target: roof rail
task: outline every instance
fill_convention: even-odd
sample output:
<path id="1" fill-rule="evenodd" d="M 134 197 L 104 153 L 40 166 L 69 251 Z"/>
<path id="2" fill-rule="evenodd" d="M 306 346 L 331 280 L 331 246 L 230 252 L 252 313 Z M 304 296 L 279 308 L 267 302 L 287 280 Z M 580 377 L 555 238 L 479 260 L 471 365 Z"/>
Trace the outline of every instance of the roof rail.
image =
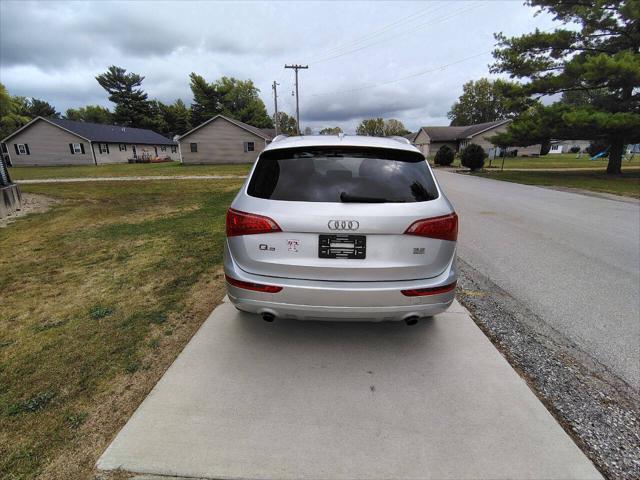
<path id="1" fill-rule="evenodd" d="M 410 140 L 404 137 L 400 136 L 391 136 L 387 138 L 389 138 L 399 142 L 411 145 L 411 144 Z"/>
<path id="2" fill-rule="evenodd" d="M 288 135 L 284 134 L 280 134 L 273 138 L 272 143 L 274 143 L 285 139 L 288 138 Z"/>

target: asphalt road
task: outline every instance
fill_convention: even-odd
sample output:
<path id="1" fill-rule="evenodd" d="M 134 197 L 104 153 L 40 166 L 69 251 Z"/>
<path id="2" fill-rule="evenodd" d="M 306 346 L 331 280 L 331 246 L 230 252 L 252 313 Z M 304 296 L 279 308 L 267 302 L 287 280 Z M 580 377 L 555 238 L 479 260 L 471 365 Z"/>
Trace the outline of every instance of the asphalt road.
<path id="1" fill-rule="evenodd" d="M 459 256 L 472 266 L 491 278 L 493 282 L 527 306 L 545 322 L 635 388 L 640 389 L 640 202 L 622 201 L 445 172 L 437 172 L 438 180 L 460 216 Z"/>

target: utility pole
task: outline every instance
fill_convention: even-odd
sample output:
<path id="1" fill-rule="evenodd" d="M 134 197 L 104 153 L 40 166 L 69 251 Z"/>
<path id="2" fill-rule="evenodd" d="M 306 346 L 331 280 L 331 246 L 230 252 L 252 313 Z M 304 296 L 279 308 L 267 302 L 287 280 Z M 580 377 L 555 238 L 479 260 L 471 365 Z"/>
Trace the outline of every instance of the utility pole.
<path id="1" fill-rule="evenodd" d="M 295 73 L 295 85 L 296 107 L 296 112 L 297 132 L 299 136 L 300 134 L 299 108 L 299 102 L 298 79 L 298 71 L 301 69 L 308 69 L 308 65 L 300 65 L 294 64 L 292 65 L 285 65 L 284 69 L 294 69 Z"/>
<path id="2" fill-rule="evenodd" d="M 279 84 L 275 81 L 274 80 L 272 86 L 274 97 L 275 114 L 274 117 L 275 131 L 276 137 L 278 134 L 278 114 L 277 93 L 277 87 Z"/>

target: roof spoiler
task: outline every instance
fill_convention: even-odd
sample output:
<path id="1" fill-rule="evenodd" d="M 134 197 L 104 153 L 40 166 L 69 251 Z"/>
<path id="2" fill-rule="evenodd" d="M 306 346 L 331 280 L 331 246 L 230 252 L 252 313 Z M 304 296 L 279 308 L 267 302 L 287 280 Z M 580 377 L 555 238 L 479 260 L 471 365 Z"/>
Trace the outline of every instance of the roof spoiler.
<path id="1" fill-rule="evenodd" d="M 285 134 L 280 134 L 273 138 L 272 143 L 274 143 L 282 140 L 289 137 Z"/>
<path id="2" fill-rule="evenodd" d="M 400 143 L 408 144 L 411 145 L 411 144 L 410 140 L 404 137 L 400 136 L 391 136 L 387 138 L 389 138 L 394 140 Z"/>

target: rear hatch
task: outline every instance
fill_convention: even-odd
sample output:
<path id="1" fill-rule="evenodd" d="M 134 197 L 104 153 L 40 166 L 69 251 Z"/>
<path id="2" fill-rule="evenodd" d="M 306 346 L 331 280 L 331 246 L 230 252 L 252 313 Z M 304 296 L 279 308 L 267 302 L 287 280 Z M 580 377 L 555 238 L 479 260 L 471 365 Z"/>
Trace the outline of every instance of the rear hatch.
<path id="1" fill-rule="evenodd" d="M 415 151 L 356 147 L 316 147 L 310 148 L 267 150 L 260 156 L 245 189 L 235 200 L 228 216 L 228 242 L 232 256 L 241 269 L 254 274 L 276 277 L 333 281 L 400 281 L 435 277 L 445 270 L 453 257 L 457 232 L 457 220 L 448 201 L 440 194 L 432 174 L 422 155 Z"/>

